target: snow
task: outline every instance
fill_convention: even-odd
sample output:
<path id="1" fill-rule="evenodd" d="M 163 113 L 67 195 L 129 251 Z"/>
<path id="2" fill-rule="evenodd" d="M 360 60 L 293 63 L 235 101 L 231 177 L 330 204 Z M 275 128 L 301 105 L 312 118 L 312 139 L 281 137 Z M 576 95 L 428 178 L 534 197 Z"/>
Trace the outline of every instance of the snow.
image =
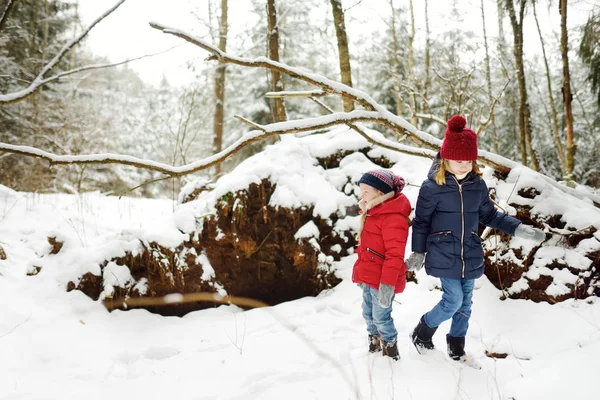
<path id="1" fill-rule="evenodd" d="M 304 225 L 295 233 L 294 238 L 298 240 L 305 238 L 314 237 L 319 238 L 320 234 L 320 233 L 317 227 L 313 221 L 310 221 Z"/>
<path id="2" fill-rule="evenodd" d="M 442 324 L 433 340 L 439 350 L 421 357 L 407 338 L 421 316 L 440 300 L 439 280 L 417 272 L 418 283 L 408 283 L 405 292 L 397 296 L 392 315 L 399 333 L 398 341 L 401 358 L 397 363 L 378 354 L 367 354 L 366 328 L 361 315 L 361 290 L 350 281 L 356 254 L 344 255 L 338 263 L 324 256 L 319 261 L 333 264 L 342 283 L 323 293 L 270 307 L 245 311 L 229 305 L 189 313 L 183 317 L 164 317 L 142 310 L 112 311 L 78 291 L 65 292 L 68 281 L 77 282 L 85 272 L 100 273 L 99 264 L 130 252 L 140 252 L 143 245 L 153 240 L 172 248 L 190 236 L 223 196 L 268 178 L 277 186 L 272 206 L 314 207 L 314 215 L 327 220 L 331 214 L 339 214 L 333 230 L 357 229 L 358 216 L 345 216 L 345 209 L 357 204 L 351 186 L 365 170 L 378 167 L 363 153 L 350 153 L 335 167 L 324 169 L 315 160 L 337 151 L 353 151 L 367 147 L 367 140 L 343 127 L 326 133 L 298 138 L 290 136 L 240 164 L 236 170 L 214 182 L 214 190 L 201 193 L 198 200 L 179 205 L 171 201 L 109 197 L 96 193 L 73 195 L 19 193 L 0 186 L 0 243 L 8 258 L 0 261 L 0 399 L 103 399 L 116 396 L 151 399 L 401 399 L 536 399 L 595 398 L 596 361 L 600 358 L 600 301 L 594 298 L 549 304 L 522 300 L 500 300 L 502 294 L 484 277 L 476 281 L 472 316 L 465 349 L 483 366 L 479 371 L 451 362 L 444 353 L 449 321 Z M 535 172 L 524 169 L 510 174 L 508 181 L 495 181 L 486 170 L 488 185 L 496 187 L 499 205 L 529 201 L 517 194 L 520 188 L 533 186 L 542 194 L 531 204 L 533 213 L 560 212 L 567 226 L 578 229 L 597 224 L 599 212 L 586 202 L 575 199 L 534 176 Z M 576 277 L 566 268 L 549 270 L 546 266 L 554 261 L 585 273 L 587 250 L 600 248 L 597 236 L 583 240 L 572 249 L 561 248 L 559 238 L 549 240 L 538 253 L 528 274 L 553 276 L 547 293 L 559 296 Z M 405 191 L 413 206 L 431 160 L 376 148 L 366 153 L 371 158 L 384 156 L 397 163 L 391 168 L 407 180 Z M 126 268 L 110 261 L 104 269 L 106 294 L 134 281 Z M 318 247 L 319 230 L 313 221 L 296 231 L 297 238 L 308 237 Z M 216 274 L 204 252 L 196 256 L 203 269 L 202 279 L 212 280 Z M 64 243 L 59 254 L 50 254 L 49 235 Z M 528 287 L 524 276 L 507 290 L 515 293 Z M 510 246 L 528 248 L 533 245 L 522 239 L 513 239 Z M 148 283 L 142 278 L 134 284 L 143 294 Z M 486 357 L 485 352 L 507 354 L 503 360 Z M 42 267 L 37 276 L 27 276 L 33 266 Z M 213 285 L 222 296 L 227 294 L 217 282 Z M 166 300 L 177 301 L 179 294 L 172 294 Z"/>

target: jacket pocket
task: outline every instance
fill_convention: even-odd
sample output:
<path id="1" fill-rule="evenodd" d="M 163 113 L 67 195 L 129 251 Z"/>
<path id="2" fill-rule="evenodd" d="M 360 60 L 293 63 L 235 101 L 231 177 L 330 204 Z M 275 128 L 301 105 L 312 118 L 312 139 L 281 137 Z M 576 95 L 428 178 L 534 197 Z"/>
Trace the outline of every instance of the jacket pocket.
<path id="1" fill-rule="evenodd" d="M 382 254 L 368 247 L 365 249 L 370 253 L 383 260 L 385 260 L 385 256 Z"/>
<path id="2" fill-rule="evenodd" d="M 465 238 L 465 259 L 467 266 L 467 270 L 474 270 L 480 268 L 483 264 L 483 260 L 484 254 L 483 252 L 482 241 L 479 235 L 475 232 L 471 232 L 471 234 Z"/>
<path id="3" fill-rule="evenodd" d="M 456 252 L 460 247 L 459 241 L 453 236 L 451 231 L 443 231 L 430 234 L 427 238 L 427 253 L 425 261 L 426 267 L 432 267 L 438 269 L 448 269 L 453 267 L 457 259 L 457 257 L 460 258 L 460 252 Z"/>

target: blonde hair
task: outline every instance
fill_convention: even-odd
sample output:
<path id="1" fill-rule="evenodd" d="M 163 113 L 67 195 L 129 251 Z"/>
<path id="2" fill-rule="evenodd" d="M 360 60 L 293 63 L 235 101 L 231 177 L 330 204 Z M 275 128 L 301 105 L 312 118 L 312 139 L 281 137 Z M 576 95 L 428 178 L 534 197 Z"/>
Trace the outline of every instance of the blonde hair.
<path id="1" fill-rule="evenodd" d="M 363 230 L 367 215 L 368 209 L 367 211 L 366 206 L 363 210 L 361 206 L 361 208 L 363 212 L 361 216 L 359 228 L 359 230 L 356 237 L 357 242 L 361 243 L 360 242 L 361 235 Z M 373 188 L 373 189 L 377 195 L 377 197 L 384 195 L 381 191 L 375 188 Z"/>
<path id="2" fill-rule="evenodd" d="M 450 171 L 447 160 L 442 158 L 437 170 L 435 173 L 435 180 L 437 184 L 441 186 L 446 184 L 446 177 L 445 175 L 447 171 Z M 483 175 L 476 161 L 472 161 L 472 169 L 475 174 L 479 176 Z"/>

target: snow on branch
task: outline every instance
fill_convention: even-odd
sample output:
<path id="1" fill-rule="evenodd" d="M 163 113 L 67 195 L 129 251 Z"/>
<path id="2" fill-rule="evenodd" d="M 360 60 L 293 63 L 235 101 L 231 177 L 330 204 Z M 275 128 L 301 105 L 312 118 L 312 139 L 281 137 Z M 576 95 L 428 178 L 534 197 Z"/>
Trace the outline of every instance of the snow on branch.
<path id="1" fill-rule="evenodd" d="M 400 135 L 405 135 L 417 145 L 431 150 L 438 151 L 442 141 L 429 134 L 419 130 L 407 121 L 389 111 L 364 92 L 324 77 L 301 68 L 292 67 L 284 63 L 271 60 L 265 57 L 250 58 L 233 56 L 223 51 L 204 40 L 182 30 L 165 26 L 156 22 L 150 22 L 150 26 L 167 34 L 172 34 L 200 47 L 212 54 L 207 60 L 215 59 L 226 63 L 255 68 L 264 68 L 275 71 L 311 84 L 319 88 L 325 93 L 338 95 L 350 99 L 364 107 L 369 112 L 374 112 L 373 117 L 367 120 L 380 123 Z M 496 154 L 485 151 L 479 150 L 478 161 L 500 172 L 508 173 L 511 169 L 522 166 L 518 163 Z M 571 188 L 561 184 L 540 173 L 541 178 L 559 189 L 580 198 L 582 193 L 577 193 Z M 334 119 L 330 125 L 335 125 L 335 121 L 351 126 L 352 121 L 345 118 L 337 118 L 334 116 L 349 115 L 353 113 L 340 113 L 327 116 Z M 594 195 L 585 195 L 596 204 L 600 204 L 600 196 Z M 493 107 L 506 89 L 508 81 L 496 99 L 492 105 Z M 316 125 L 312 127 L 303 125 L 304 131 L 317 129 Z M 306 119 L 300 122 L 307 124 L 318 119 Z M 292 133 L 287 131 L 286 128 L 279 130 L 278 134 Z M 287 123 L 271 124 L 262 128 L 278 126 Z M 473 70 L 463 76 L 468 78 L 475 71 Z M 401 146 L 403 150 L 412 149 L 408 146 Z M 415 154 L 419 150 L 414 149 L 411 154 Z M 366 120 L 363 118 L 358 118 L 358 122 Z M 401 145 L 394 143 L 394 147 Z M 386 145 L 394 142 L 389 141 Z M 492 108 L 490 114 L 494 113 Z M 488 123 L 484 122 L 484 126 Z"/>
<path id="2" fill-rule="evenodd" d="M 48 62 L 28 87 L 12 93 L 4 94 L 0 94 L 0 106 L 9 104 L 21 101 L 41 88 L 45 84 L 60 77 L 83 70 L 82 68 L 56 75 L 51 78 L 44 78 L 61 60 L 65 54 L 81 41 L 90 31 L 96 25 L 117 9 L 121 5 L 127 0 L 119 0 L 115 5 L 106 11 L 95 20 L 76 37 L 64 45 L 54 58 Z M 7 14 L 11 2 L 9 1 L 2 18 Z"/>
<path id="3" fill-rule="evenodd" d="M 159 172 L 171 177 L 179 177 L 197 172 L 211 167 L 222 162 L 249 144 L 262 140 L 268 137 L 301 132 L 310 132 L 342 124 L 352 124 L 369 121 L 385 123 L 386 119 L 381 119 L 378 113 L 356 110 L 350 113 L 338 113 L 312 118 L 275 123 L 266 125 L 251 123 L 257 130 L 249 132 L 221 152 L 187 165 L 177 167 L 153 161 L 126 155 L 114 154 L 72 155 L 57 155 L 32 147 L 0 143 L 0 151 L 39 158 L 49 161 L 51 165 L 72 164 L 116 164 L 129 165 L 139 168 Z M 367 140 L 382 147 L 405 153 L 429 157 L 434 157 L 435 151 L 416 148 L 399 144 L 382 137 L 374 137 L 365 133 Z"/>
<path id="4" fill-rule="evenodd" d="M 437 151 L 441 145 L 441 140 L 425 132 L 419 130 L 407 121 L 389 111 L 364 92 L 324 77 L 301 68 L 292 67 L 286 64 L 274 61 L 264 57 L 250 58 L 233 56 L 223 51 L 204 40 L 186 32 L 175 28 L 167 27 L 156 22 L 150 22 L 150 26 L 161 31 L 181 38 L 213 54 L 208 59 L 217 59 L 223 62 L 253 68 L 264 68 L 273 70 L 316 86 L 326 93 L 339 95 L 343 97 L 348 98 L 361 105 L 367 110 L 378 113 L 375 121 L 385 126 L 399 135 L 405 135 L 418 146 Z M 490 160 L 483 156 L 478 159 L 483 163 L 499 171 L 508 172 L 515 163 L 510 160 L 497 156 Z M 339 122 L 346 124 L 345 120 Z"/>

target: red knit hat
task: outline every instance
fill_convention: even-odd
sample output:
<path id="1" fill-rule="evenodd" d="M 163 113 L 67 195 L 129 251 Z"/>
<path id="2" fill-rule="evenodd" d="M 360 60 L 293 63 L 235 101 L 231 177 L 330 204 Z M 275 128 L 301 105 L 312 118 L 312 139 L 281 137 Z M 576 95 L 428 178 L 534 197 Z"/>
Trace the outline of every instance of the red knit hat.
<path id="1" fill-rule="evenodd" d="M 448 120 L 445 136 L 440 151 L 440 155 L 443 159 L 459 161 L 476 161 L 478 156 L 477 139 L 477 134 L 472 130 L 466 127 L 466 119 L 459 115 L 455 115 Z"/>

